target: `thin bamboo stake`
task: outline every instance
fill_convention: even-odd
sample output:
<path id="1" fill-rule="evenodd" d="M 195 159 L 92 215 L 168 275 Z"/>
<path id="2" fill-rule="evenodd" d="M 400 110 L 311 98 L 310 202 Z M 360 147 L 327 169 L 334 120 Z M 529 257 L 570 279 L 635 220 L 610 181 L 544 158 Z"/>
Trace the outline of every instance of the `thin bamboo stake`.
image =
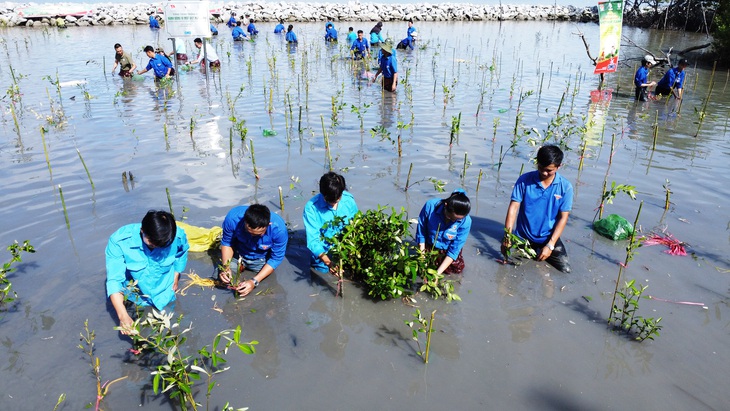
<path id="1" fill-rule="evenodd" d="M 172 204 L 171 199 L 169 188 L 166 187 L 165 189 L 168 202 L 169 209 L 171 214 L 172 214 L 173 218 L 175 217 L 173 208 Z"/>
<path id="2" fill-rule="evenodd" d="M 92 178 L 83 158 L 78 148 L 76 150 L 82 164 L 85 170 L 90 183 L 93 191 L 95 188 Z"/>
<path id="3" fill-rule="evenodd" d="M 431 337 L 433 330 L 434 317 L 435 317 L 436 310 L 435 310 L 433 311 L 432 311 L 429 323 L 429 328 L 427 334 L 427 338 L 425 352 L 424 361 L 427 365 L 428 362 L 431 341 Z"/>
<path id="4" fill-rule="evenodd" d="M 65 201 L 63 194 L 61 185 L 59 183 L 58 188 L 60 197 L 62 204 L 65 220 L 66 225 L 69 230 L 70 228 L 70 223 L 67 211 L 67 209 Z"/>

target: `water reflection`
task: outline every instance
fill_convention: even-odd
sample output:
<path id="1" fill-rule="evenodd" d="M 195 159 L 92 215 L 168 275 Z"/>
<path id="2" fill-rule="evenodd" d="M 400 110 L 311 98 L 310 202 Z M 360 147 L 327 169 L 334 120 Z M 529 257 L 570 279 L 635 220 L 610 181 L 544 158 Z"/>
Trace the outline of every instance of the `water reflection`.
<path id="1" fill-rule="evenodd" d="M 520 343 L 528 341 L 532 335 L 536 323 L 544 314 L 548 306 L 547 302 L 553 298 L 554 292 L 554 282 L 550 275 L 550 268 L 543 263 L 525 262 L 531 266 L 535 264 L 535 269 L 526 270 L 524 265 L 519 267 L 507 265 L 499 265 L 496 274 L 496 278 L 500 299 L 500 305 L 503 311 L 507 314 L 508 328 L 510 330 L 513 342 Z"/>

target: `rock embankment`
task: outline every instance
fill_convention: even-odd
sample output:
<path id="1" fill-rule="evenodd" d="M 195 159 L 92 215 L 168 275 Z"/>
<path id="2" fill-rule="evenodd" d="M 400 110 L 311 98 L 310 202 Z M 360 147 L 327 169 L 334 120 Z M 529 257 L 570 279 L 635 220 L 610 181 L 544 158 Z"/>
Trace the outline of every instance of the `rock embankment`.
<path id="1" fill-rule="evenodd" d="M 211 2 L 211 21 L 216 22 L 226 21 L 232 11 L 241 17 L 249 15 L 258 22 L 277 22 L 281 20 L 293 22 L 340 21 L 400 21 L 412 19 L 416 21 L 454 21 L 521 20 L 597 21 L 597 9 L 593 7 L 578 8 L 573 6 L 479 5 L 465 3 L 415 4 L 383 4 L 352 2 L 345 4 L 319 3 L 295 3 L 283 2 L 273 3 L 259 2 L 237 3 L 231 2 L 217 6 Z M 0 3 L 0 26 L 84 26 L 148 24 L 150 15 L 155 15 L 164 22 L 164 15 L 158 4 L 147 3 L 127 4 L 114 4 L 110 3 L 88 4 L 69 3 L 63 4 L 29 4 Z"/>

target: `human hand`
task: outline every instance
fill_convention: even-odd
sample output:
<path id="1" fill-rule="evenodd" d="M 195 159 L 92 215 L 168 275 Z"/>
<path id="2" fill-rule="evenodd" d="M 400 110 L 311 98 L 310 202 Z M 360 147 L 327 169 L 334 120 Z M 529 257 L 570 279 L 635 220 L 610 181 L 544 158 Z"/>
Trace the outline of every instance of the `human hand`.
<path id="1" fill-rule="evenodd" d="M 123 328 L 119 331 L 124 335 L 130 335 L 134 330 L 134 322 L 130 316 L 126 313 L 124 313 L 120 318 L 120 327 Z"/>
<path id="2" fill-rule="evenodd" d="M 505 237 L 502 242 L 501 244 L 501 248 L 500 249 L 502 254 L 505 258 L 506 259 L 508 258 L 508 254 L 511 247 L 511 243 L 509 239 L 510 238 Z"/>
<path id="3" fill-rule="evenodd" d="M 239 296 L 243 297 L 249 294 L 255 287 L 254 282 L 251 280 L 247 280 L 240 283 L 235 287 L 231 286 L 228 287 L 232 289 L 233 289 L 237 292 Z"/>
<path id="4" fill-rule="evenodd" d="M 231 280 L 231 272 L 230 268 L 227 269 L 219 272 L 219 279 L 225 284 L 229 284 Z"/>
<path id="5" fill-rule="evenodd" d="M 549 247 L 545 246 L 541 249 L 541 250 L 540 254 L 537 257 L 537 261 L 543 261 L 547 259 L 552 254 L 552 250 Z"/>
<path id="6" fill-rule="evenodd" d="M 176 272 L 175 275 L 175 277 L 173 285 L 173 291 L 177 291 L 179 286 L 179 282 L 180 274 Z"/>

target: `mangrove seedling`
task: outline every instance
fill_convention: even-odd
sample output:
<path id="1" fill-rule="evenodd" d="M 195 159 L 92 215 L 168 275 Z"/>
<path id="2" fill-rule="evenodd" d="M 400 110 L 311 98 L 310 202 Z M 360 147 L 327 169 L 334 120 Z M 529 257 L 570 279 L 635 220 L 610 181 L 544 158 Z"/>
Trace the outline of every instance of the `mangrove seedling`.
<path id="1" fill-rule="evenodd" d="M 256 164 L 255 159 L 255 155 L 253 141 L 249 139 L 251 156 L 253 171 L 254 175 L 257 181 L 261 178 L 260 177 L 258 173 Z"/>
<path id="2" fill-rule="evenodd" d="M 459 112 L 458 116 L 452 116 L 451 126 L 450 133 L 450 141 L 449 146 L 452 146 L 455 140 L 458 144 L 458 136 L 460 132 L 461 114 L 463 113 Z"/>
<path id="3" fill-rule="evenodd" d="M 637 315 L 639 308 L 639 301 L 648 286 L 642 284 L 636 285 L 635 280 L 625 282 L 621 290 L 616 292 L 621 301 L 613 306 L 609 325 L 615 329 L 625 333 L 629 336 L 640 342 L 649 339 L 653 340 L 655 336 L 659 336 L 659 332 L 663 326 L 658 324 L 663 318 L 647 318 Z"/>
<path id="4" fill-rule="evenodd" d="M 594 216 L 594 222 L 597 218 L 595 217 L 602 218 L 602 214 L 605 206 L 605 204 L 612 204 L 614 199 L 618 194 L 623 193 L 627 194 L 632 200 L 636 200 L 636 187 L 631 185 L 620 184 L 616 184 L 613 180 L 610 189 L 605 190 L 605 180 L 604 182 L 604 192 L 601 199 L 600 204 Z"/>
<path id="5" fill-rule="evenodd" d="M 636 237 L 636 229 L 643 204 L 643 200 L 639 206 L 637 214 L 633 225 L 634 229 L 631 232 L 629 238 L 629 242 L 626 248 L 626 254 L 624 262 L 619 264 L 619 269 L 611 305 L 611 312 L 613 312 L 619 285 L 621 281 L 623 270 L 627 267 L 629 262 L 633 260 L 636 248 L 640 247 L 641 243 L 640 239 Z M 609 324 L 611 323 L 611 318 L 608 318 Z"/>
<path id="6" fill-rule="evenodd" d="M 121 377 L 111 381 L 108 381 L 102 384 L 99 358 L 94 355 L 95 347 L 95 331 L 89 329 L 88 322 L 88 318 L 84 322 L 84 332 L 80 333 L 80 337 L 84 344 L 79 344 L 77 347 L 83 351 L 89 358 L 90 366 L 96 381 L 96 389 L 97 393 L 96 400 L 94 407 L 94 411 L 99 411 L 100 409 L 101 402 L 108 393 L 110 386 L 119 381 L 126 379 L 127 376 Z M 92 403 L 88 403 L 85 408 L 89 409 L 92 407 Z"/>
<path id="7" fill-rule="evenodd" d="M 663 187 L 665 191 L 665 201 L 664 210 L 668 210 L 671 203 L 670 202 L 670 196 L 672 192 L 670 188 L 670 182 L 667 178 L 666 181 Z"/>
<path id="8" fill-rule="evenodd" d="M 35 253 L 35 250 L 28 240 L 25 240 L 21 246 L 16 240 L 6 248 L 11 254 L 11 258 L 9 262 L 4 263 L 0 272 L 0 310 L 5 303 L 9 303 L 13 301 L 17 298 L 17 293 L 12 290 L 12 283 L 8 280 L 7 275 L 17 270 L 12 264 L 22 262 L 21 252 Z"/>
<path id="9" fill-rule="evenodd" d="M 537 255 L 536 251 L 532 247 L 529 240 L 523 239 L 511 232 L 505 228 L 505 236 L 508 240 L 506 246 L 506 258 L 508 263 L 513 252 L 517 252 L 519 257 L 531 259 L 535 259 Z"/>
<path id="10" fill-rule="evenodd" d="M 223 365 L 227 362 L 223 356 L 233 344 L 246 354 L 254 354 L 258 341 L 240 342 L 241 328 L 223 330 L 216 335 L 210 347 L 206 345 L 197 351 L 197 356 L 183 354 L 187 335 L 192 329 L 192 325 L 184 329 L 180 327 L 182 316 L 173 321 L 174 313 L 168 313 L 151 310 L 144 319 L 140 318 L 135 321 L 130 336 L 139 352 L 149 353 L 160 363 L 152 373 L 152 386 L 154 394 L 168 393 L 170 399 L 179 401 L 182 411 L 196 410 L 199 405 L 196 401 L 193 392 L 195 382 L 201 378 L 201 374 L 207 376 L 206 393 L 206 408 L 207 410 L 212 390 L 216 385 L 215 375 L 225 371 L 230 368 Z M 114 329 L 121 330 L 121 326 Z"/>
<path id="11" fill-rule="evenodd" d="M 423 318 L 419 309 L 416 309 L 412 315 L 415 319 L 415 321 L 404 320 L 405 324 L 409 326 L 412 330 L 412 340 L 416 341 L 418 348 L 417 354 L 423 358 L 425 364 L 429 363 L 428 362 L 430 347 L 431 337 L 433 330 L 433 325 L 436 309 L 431 313 L 430 322 Z M 426 334 L 426 339 L 425 350 L 421 350 L 421 344 L 419 338 L 419 334 Z"/>

